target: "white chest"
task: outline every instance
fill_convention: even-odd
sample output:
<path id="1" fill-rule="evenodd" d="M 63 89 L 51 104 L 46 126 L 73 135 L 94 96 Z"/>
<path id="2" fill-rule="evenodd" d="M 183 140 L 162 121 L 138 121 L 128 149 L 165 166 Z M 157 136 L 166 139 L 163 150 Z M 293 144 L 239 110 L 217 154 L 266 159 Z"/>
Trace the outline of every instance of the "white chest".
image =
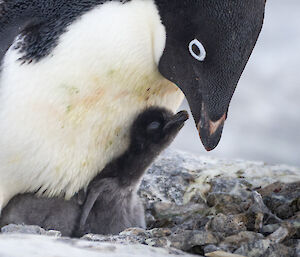
<path id="1" fill-rule="evenodd" d="M 165 33 L 154 4 L 150 1 L 135 0 L 123 5 L 117 2 L 110 2 L 86 14 L 69 27 L 67 32 L 61 36 L 59 45 L 55 48 L 51 55 L 37 63 L 22 66 L 16 61 L 20 54 L 11 48 L 4 59 L 3 71 L 0 80 L 0 188 L 6 188 L 7 198 L 19 192 L 40 190 L 39 192 L 51 196 L 63 193 L 70 197 L 89 182 L 108 162 L 125 150 L 128 144 L 128 129 L 136 115 L 146 107 L 154 105 L 164 106 L 174 111 L 178 108 L 183 98 L 181 91 L 173 84 L 162 77 L 157 70 L 157 63 L 163 50 L 165 41 Z"/>

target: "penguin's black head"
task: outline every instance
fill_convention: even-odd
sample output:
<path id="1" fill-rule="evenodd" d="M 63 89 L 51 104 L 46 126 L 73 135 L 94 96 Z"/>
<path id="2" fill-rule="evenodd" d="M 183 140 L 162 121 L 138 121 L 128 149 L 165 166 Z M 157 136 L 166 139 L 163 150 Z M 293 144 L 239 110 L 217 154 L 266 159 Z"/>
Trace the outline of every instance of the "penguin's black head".
<path id="1" fill-rule="evenodd" d="M 163 76 L 176 84 L 184 93 L 188 101 L 202 141 L 207 151 L 215 148 L 220 140 L 224 123 L 226 119 L 229 105 L 237 84 L 255 45 L 263 24 L 265 0 L 182 0 L 178 1 L 156 0 L 162 21 L 166 29 L 167 36 L 165 49 L 159 63 L 159 70 Z"/>
<path id="2" fill-rule="evenodd" d="M 182 111 L 174 115 L 173 113 L 163 108 L 156 107 L 152 107 L 145 110 L 137 117 L 132 126 L 131 131 L 131 150 L 135 152 L 148 150 L 160 152 L 171 143 L 177 134 L 183 126 L 185 121 L 188 119 L 188 114 L 186 111 Z"/>

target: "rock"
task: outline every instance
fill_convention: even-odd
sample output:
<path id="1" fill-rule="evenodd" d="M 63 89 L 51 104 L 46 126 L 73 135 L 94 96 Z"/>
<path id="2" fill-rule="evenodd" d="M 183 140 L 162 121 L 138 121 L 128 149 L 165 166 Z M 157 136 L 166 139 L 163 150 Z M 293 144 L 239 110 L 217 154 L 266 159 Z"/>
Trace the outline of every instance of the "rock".
<path id="1" fill-rule="evenodd" d="M 251 222 L 247 224 L 248 229 L 257 231 L 261 231 L 262 228 L 264 224 L 264 220 L 267 219 L 268 221 L 281 222 L 282 222 L 282 220 L 272 213 L 268 208 L 263 201 L 262 197 L 258 192 L 254 191 L 253 190 L 251 199 L 252 201 L 249 208 L 247 212 L 248 216 L 248 219 L 251 220 L 251 216 L 253 221 L 251 225 Z"/>
<path id="2" fill-rule="evenodd" d="M 150 238 L 146 240 L 145 243 L 150 246 L 155 247 L 164 247 L 168 245 L 170 245 L 170 243 L 167 238 Z M 177 249 L 179 249 L 178 246 Z"/>
<path id="3" fill-rule="evenodd" d="M 18 225 L 10 224 L 12 225 L 8 225 L 1 228 L 1 233 L 5 234 L 6 233 L 15 233 L 26 234 L 30 234 L 45 235 L 46 233 L 46 231 L 38 226 L 26 226 Z"/>
<path id="4" fill-rule="evenodd" d="M 291 256 L 291 257 L 294 256 L 294 249 L 284 246 L 286 245 L 280 244 L 271 244 L 269 248 L 267 250 L 263 256 L 274 257 Z"/>
<path id="5" fill-rule="evenodd" d="M 60 231 L 52 230 L 48 230 L 50 231 L 46 231 L 46 234 L 47 236 L 60 237 L 62 236 L 62 233 Z"/>
<path id="6" fill-rule="evenodd" d="M 53 230 L 46 231 L 38 226 L 30 225 L 29 226 L 19 225 L 10 224 L 1 228 L 1 233 L 4 234 L 12 233 L 27 234 L 44 235 L 56 237 L 61 237 L 61 232 Z"/>
<path id="7" fill-rule="evenodd" d="M 267 224 L 269 225 L 264 225 L 261 230 L 262 233 L 266 235 L 270 234 L 276 231 L 280 226 L 280 224 Z"/>
<path id="8" fill-rule="evenodd" d="M 195 247 L 202 247 L 209 244 L 217 244 L 218 242 L 217 238 L 213 235 L 213 233 L 208 231 L 186 230 L 179 230 L 173 233 L 168 238 L 171 246 L 178 249 L 185 251 L 190 251 Z"/>
<path id="9" fill-rule="evenodd" d="M 172 232 L 170 229 L 164 228 L 156 228 L 151 230 L 148 232 L 152 235 L 151 236 L 159 238 L 162 237 L 169 236 L 173 233 Z"/>
<path id="10" fill-rule="evenodd" d="M 199 221 L 202 214 L 202 218 L 208 212 L 208 208 L 206 204 L 201 204 L 191 203 L 183 205 L 176 205 L 175 203 L 161 202 L 153 204 L 152 215 L 154 217 L 155 223 L 149 226 L 151 227 L 155 226 L 164 227 L 173 227 L 179 224 L 186 224 L 186 228 L 188 229 L 188 226 L 197 227 L 197 224 L 195 224 L 195 216 L 199 216 L 197 221 Z"/>
<path id="11" fill-rule="evenodd" d="M 250 231 L 242 231 L 237 234 L 226 237 L 219 245 L 220 247 L 224 249 L 225 248 L 230 249 L 232 252 L 239 248 L 242 244 L 252 242 L 254 242 L 261 239 L 264 239 L 264 236 L 261 234 Z"/>
<path id="12" fill-rule="evenodd" d="M 260 240 L 253 242 L 244 244 L 237 250 L 233 253 L 243 255 L 249 257 L 260 257 L 269 256 L 276 257 L 289 256 L 293 256 L 294 252 L 295 251 L 291 248 L 284 246 L 286 245 L 273 243 L 271 241 L 266 239 L 267 240 Z"/>
<path id="13" fill-rule="evenodd" d="M 263 256 L 271 244 L 270 240 L 260 240 L 252 242 L 243 244 L 243 245 L 233 253 L 238 254 L 250 257 L 256 257 Z"/>
<path id="14" fill-rule="evenodd" d="M 206 254 L 206 256 L 211 257 L 243 257 L 245 256 L 229 253 L 221 251 L 217 251 L 215 252 L 211 252 L 213 253 Z"/>
<path id="15" fill-rule="evenodd" d="M 263 163 L 239 161 L 226 161 L 203 157 L 195 157 L 189 154 L 175 151 L 167 151 L 159 157 L 145 175 L 139 193 L 145 206 L 147 223 L 147 229 L 133 228 L 128 229 L 117 235 L 98 235 L 88 234 L 79 239 L 62 238 L 59 231 L 47 231 L 36 226 L 10 225 L 2 228 L 0 239 L 0 256 L 7 257 L 19 256 L 21 250 L 23 256 L 84 256 L 88 257 L 93 256 L 153 256 L 157 257 L 172 256 L 188 256 L 192 253 L 202 256 L 222 256 L 226 257 L 249 256 L 261 257 L 294 256 L 300 257 L 300 228 L 299 191 L 300 169 L 281 165 L 270 166 Z M 283 213 L 286 207 L 287 213 Z"/>
<path id="16" fill-rule="evenodd" d="M 203 250 L 205 255 L 207 256 L 208 253 L 216 252 L 221 250 L 221 248 L 216 246 L 217 245 L 208 245 L 204 247 Z"/>
<path id="17" fill-rule="evenodd" d="M 248 207 L 247 201 L 251 193 L 250 189 L 251 185 L 249 182 L 242 178 L 229 178 L 231 179 L 220 177 L 222 178 L 215 178 L 210 181 L 211 188 L 206 197 L 207 203 L 210 206 L 214 206 L 217 213 L 221 213 L 226 214 L 230 213 L 233 214 L 237 214 L 243 212 Z"/>
<path id="18" fill-rule="evenodd" d="M 296 257 L 300 257 L 300 241 L 299 239 L 296 247 L 295 250 L 295 255 Z"/>
<path id="19" fill-rule="evenodd" d="M 227 215 L 227 216 L 221 213 L 220 213 L 214 217 L 207 225 L 207 228 L 211 230 L 211 231 L 224 233 L 225 237 L 239 233 L 241 231 L 246 231 L 247 229 L 245 224 L 247 223 L 247 218 L 246 216 L 242 214 L 234 215 Z"/>
<path id="20" fill-rule="evenodd" d="M 291 183 L 287 184 L 278 182 L 270 185 L 261 190 L 261 194 L 266 205 L 270 210 L 280 218 L 285 219 L 289 218 L 295 215 L 300 209 L 300 180 L 299 182 Z"/>
<path id="21" fill-rule="evenodd" d="M 296 235 L 296 228 L 290 224 L 288 222 L 280 227 L 274 232 L 270 235 L 269 234 L 268 239 L 272 242 L 276 243 L 280 243 L 287 239 L 287 238 L 291 238 L 295 233 Z"/>
<path id="22" fill-rule="evenodd" d="M 291 224 L 291 226 L 295 228 L 296 229 L 296 233 L 294 237 L 296 238 L 300 238 L 300 213 L 299 211 L 296 215 L 291 218 L 285 221 Z"/>
<path id="23" fill-rule="evenodd" d="M 146 231 L 138 233 L 135 229 L 131 229 L 120 233 L 119 235 L 109 235 L 111 236 L 102 235 L 88 234 L 82 237 L 81 239 L 89 241 L 98 242 L 118 243 L 123 244 L 145 244 L 146 239 L 150 238 L 150 233 L 147 233 Z"/>

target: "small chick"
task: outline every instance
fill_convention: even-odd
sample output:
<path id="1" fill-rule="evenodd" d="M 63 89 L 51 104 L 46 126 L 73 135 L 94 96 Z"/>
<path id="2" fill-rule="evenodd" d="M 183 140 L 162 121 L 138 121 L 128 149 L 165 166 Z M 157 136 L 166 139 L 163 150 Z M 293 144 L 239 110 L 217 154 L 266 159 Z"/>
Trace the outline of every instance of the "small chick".
<path id="1" fill-rule="evenodd" d="M 116 234 L 130 227 L 145 227 L 144 209 L 137 193 L 142 177 L 147 168 L 158 155 L 164 149 L 171 143 L 188 118 L 187 112 L 183 111 L 174 115 L 170 112 L 161 108 L 150 108 L 138 116 L 131 129 L 130 146 L 126 152 L 106 166 L 102 172 L 90 183 L 87 198 L 85 203 L 80 221 L 80 227 L 79 232 L 84 233 Z"/>
<path id="2" fill-rule="evenodd" d="M 109 163 L 92 181 L 89 185 L 86 193 L 81 191 L 68 201 L 61 198 L 40 198 L 33 194 L 27 194 L 19 195 L 13 198 L 4 209 L 0 221 L 0 227 L 13 223 L 17 224 L 38 225 L 46 229 L 53 229 L 61 231 L 63 236 L 81 236 L 87 233 L 102 234 L 116 234 L 130 227 L 145 227 L 144 208 L 137 194 L 138 189 L 143 175 L 147 168 L 159 154 L 163 150 L 171 143 L 188 118 L 188 113 L 184 111 L 174 114 L 164 108 L 152 107 L 142 112 L 134 121 L 131 127 L 130 144 L 127 150 L 120 156 Z"/>

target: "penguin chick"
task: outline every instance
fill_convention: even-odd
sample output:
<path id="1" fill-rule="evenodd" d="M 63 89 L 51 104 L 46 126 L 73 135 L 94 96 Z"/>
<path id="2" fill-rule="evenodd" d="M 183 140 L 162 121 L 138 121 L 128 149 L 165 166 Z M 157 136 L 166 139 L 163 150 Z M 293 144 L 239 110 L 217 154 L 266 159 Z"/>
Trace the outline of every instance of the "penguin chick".
<path id="1" fill-rule="evenodd" d="M 47 230 L 57 230 L 61 232 L 62 236 L 71 236 L 75 231 L 80 216 L 82 205 L 86 195 L 82 189 L 79 194 L 75 194 L 70 200 L 66 200 L 63 198 L 54 197 L 56 198 L 39 197 L 35 194 L 32 193 L 20 194 L 14 197 L 6 206 L 3 210 L 0 220 L 0 228 L 9 224 L 14 224 L 37 225 Z"/>
<path id="2" fill-rule="evenodd" d="M 130 227 L 140 227 L 145 228 L 144 209 L 137 193 L 142 177 L 146 169 L 160 152 L 168 146 L 173 140 L 188 118 L 188 114 L 184 111 L 180 112 L 175 115 L 163 108 L 149 108 L 136 118 L 131 129 L 130 138 L 130 144 L 128 149 L 125 153 L 105 167 L 103 171 L 96 176 L 89 186 L 87 198 L 85 203 L 80 221 L 79 235 L 87 233 L 116 234 Z"/>
<path id="3" fill-rule="evenodd" d="M 188 117 L 187 112 L 183 111 L 174 115 L 165 109 L 152 107 L 147 109 L 138 116 L 131 126 L 130 143 L 129 148 L 120 156 L 109 163 L 92 181 L 89 185 L 87 191 L 87 196 L 82 190 L 68 201 L 61 198 L 49 198 L 39 197 L 34 194 L 28 194 L 18 195 L 13 198 L 4 209 L 0 221 L 0 227 L 13 223 L 17 224 L 38 225 L 46 229 L 53 229 L 61 231 L 63 236 L 80 236 L 87 233 L 108 234 L 116 234 L 129 227 L 145 227 L 144 210 L 139 198 L 137 192 L 142 176 L 147 168 L 158 154 L 170 144 L 184 124 Z M 78 229 L 78 223 L 80 219 L 80 224 Z"/>

